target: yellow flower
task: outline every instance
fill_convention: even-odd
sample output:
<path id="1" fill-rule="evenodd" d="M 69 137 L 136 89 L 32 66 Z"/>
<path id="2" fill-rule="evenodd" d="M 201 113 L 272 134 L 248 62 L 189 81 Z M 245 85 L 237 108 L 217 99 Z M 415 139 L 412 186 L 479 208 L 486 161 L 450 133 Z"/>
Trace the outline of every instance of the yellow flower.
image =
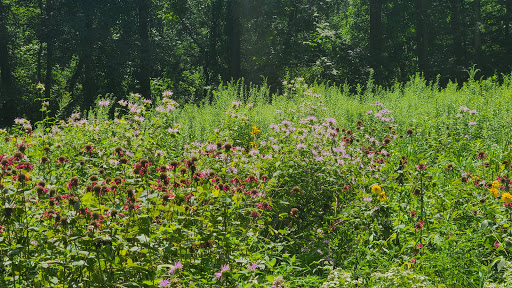
<path id="1" fill-rule="evenodd" d="M 503 202 L 508 203 L 512 202 L 512 196 L 511 194 L 507 192 L 508 193 L 504 193 L 501 198 Z"/>
<path id="2" fill-rule="evenodd" d="M 379 194 L 379 200 L 382 201 L 387 201 L 387 197 L 384 191 L 383 192 Z"/>
<path id="3" fill-rule="evenodd" d="M 374 184 L 371 188 L 371 191 L 372 193 L 380 195 L 382 191 L 381 187 L 380 186 L 375 184 L 375 186 Z"/>
<path id="4" fill-rule="evenodd" d="M 252 126 L 252 130 L 251 135 L 253 136 L 261 132 L 261 130 L 256 127 L 258 126 Z"/>
<path id="5" fill-rule="evenodd" d="M 495 188 L 500 188 L 500 186 L 501 186 L 499 181 L 495 180 L 492 182 L 492 187 Z"/>
<path id="6" fill-rule="evenodd" d="M 493 197 L 496 198 L 500 197 L 499 196 L 499 191 L 498 189 L 494 187 L 494 186 L 493 184 L 493 188 L 488 189 Z"/>

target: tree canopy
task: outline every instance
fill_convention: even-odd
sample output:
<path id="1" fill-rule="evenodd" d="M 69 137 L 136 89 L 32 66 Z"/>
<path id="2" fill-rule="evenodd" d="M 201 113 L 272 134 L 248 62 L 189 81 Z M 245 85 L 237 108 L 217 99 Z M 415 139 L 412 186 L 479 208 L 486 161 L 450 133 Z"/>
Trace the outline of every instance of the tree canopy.
<path id="1" fill-rule="evenodd" d="M 195 102 L 208 99 L 209 91 L 223 81 L 244 79 L 245 83 L 266 83 L 276 92 L 285 78 L 301 76 L 311 81 L 328 81 L 335 84 L 355 84 L 365 82 L 371 74 L 377 84 L 386 86 L 405 81 L 417 73 L 422 73 L 427 80 L 454 81 L 463 82 L 468 76 L 466 70 L 476 64 L 483 77 L 511 72 L 512 62 L 512 0 L 408 0 L 348 0 L 287 0 L 281 1 L 259 0 L 88 0 L 0 0 L 0 124 L 9 126 L 15 117 L 22 116 L 37 119 L 42 100 L 49 101 L 50 110 L 69 114 L 75 109 L 88 110 L 100 95 L 109 95 L 114 101 L 130 93 L 139 93 L 146 98 L 151 98 L 168 89 L 173 90 L 180 101 Z M 44 84 L 44 91 L 37 89 L 39 83 Z"/>

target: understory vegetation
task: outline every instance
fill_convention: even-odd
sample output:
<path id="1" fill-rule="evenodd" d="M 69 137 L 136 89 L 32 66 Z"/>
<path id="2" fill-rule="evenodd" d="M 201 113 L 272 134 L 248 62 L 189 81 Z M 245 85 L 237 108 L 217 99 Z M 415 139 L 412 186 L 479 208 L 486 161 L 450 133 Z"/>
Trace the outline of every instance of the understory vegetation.
<path id="1" fill-rule="evenodd" d="M 233 82 L 214 90 L 211 103 L 178 105 L 172 92 L 165 90 L 160 98 L 146 99 L 135 93 L 122 100 L 97 99 L 95 108 L 86 113 L 74 112 L 69 119 L 56 121 L 46 116 L 48 104 L 42 101 L 42 122 L 32 123 L 19 117 L 9 130 L 0 130 L 0 287 L 417 287 L 511 287 L 512 199 L 512 138 L 512 76 L 507 75 L 500 84 L 494 79 L 468 81 L 461 86 L 451 83 L 442 88 L 419 77 L 385 90 L 369 82 L 364 90 L 307 83 L 301 77 L 283 82 L 282 95 L 271 95 L 265 85 L 246 88 Z"/>

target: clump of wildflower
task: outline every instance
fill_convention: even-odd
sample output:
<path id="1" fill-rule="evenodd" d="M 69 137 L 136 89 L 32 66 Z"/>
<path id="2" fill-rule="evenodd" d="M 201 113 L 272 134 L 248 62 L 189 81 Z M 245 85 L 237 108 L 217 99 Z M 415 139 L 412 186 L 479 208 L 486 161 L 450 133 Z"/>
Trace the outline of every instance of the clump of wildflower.
<path id="1" fill-rule="evenodd" d="M 258 128 L 256 127 L 258 126 L 252 126 L 252 128 L 251 135 L 254 136 L 259 133 L 262 131 Z"/>
<path id="2" fill-rule="evenodd" d="M 256 270 L 258 267 L 257 263 L 253 263 L 251 264 L 247 264 L 247 267 L 249 271 L 256 271 Z"/>
<path id="3" fill-rule="evenodd" d="M 504 203 L 508 206 L 512 201 L 512 195 L 510 193 L 506 192 L 507 193 L 503 193 L 501 198 Z"/>
<path id="4" fill-rule="evenodd" d="M 497 188 L 493 187 L 489 189 L 488 189 L 493 198 L 498 198 L 499 196 L 499 190 Z"/>
<path id="5" fill-rule="evenodd" d="M 426 169 L 426 165 L 422 163 L 420 163 L 420 164 L 416 166 L 417 170 L 425 170 Z"/>
<path id="6" fill-rule="evenodd" d="M 223 265 L 220 272 L 215 273 L 215 276 L 217 279 L 221 279 L 224 273 L 228 272 L 229 270 L 230 272 L 230 268 L 229 265 Z"/>
<path id="7" fill-rule="evenodd" d="M 165 279 L 163 281 L 162 279 L 159 283 L 159 286 L 162 287 L 168 287 L 172 284 L 171 283 L 169 280 Z"/>
<path id="8" fill-rule="evenodd" d="M 372 193 L 380 195 L 382 191 L 382 188 L 378 185 L 374 184 L 376 185 L 374 185 L 371 187 L 371 191 Z"/>
<path id="9" fill-rule="evenodd" d="M 290 192 L 292 194 L 304 194 L 304 190 L 303 192 L 298 186 L 294 186 Z"/>
<path id="10" fill-rule="evenodd" d="M 382 203 L 382 201 L 387 201 L 387 197 L 384 191 L 382 191 L 379 195 L 379 199 Z"/>
<path id="11" fill-rule="evenodd" d="M 79 181 L 78 177 L 74 176 L 75 177 L 72 177 L 70 181 L 67 185 L 68 189 L 72 189 L 78 186 L 78 181 Z"/>
<path id="12" fill-rule="evenodd" d="M 477 159 L 484 159 L 488 157 L 485 153 L 484 151 L 480 151 L 477 156 Z"/>
<path id="13" fill-rule="evenodd" d="M 172 275 L 173 274 L 178 270 L 182 269 L 183 267 L 183 265 L 181 261 L 176 262 L 173 266 L 172 265 L 169 271 L 167 273 Z"/>
<path id="14" fill-rule="evenodd" d="M 91 143 L 86 144 L 83 148 L 82 148 L 85 152 L 90 154 L 91 153 L 95 150 L 94 149 Z"/>
<path id="15" fill-rule="evenodd" d="M 106 107 L 110 105 L 110 101 L 108 100 L 102 100 L 98 102 L 98 105 L 104 107 Z"/>
<path id="16" fill-rule="evenodd" d="M 272 285 L 273 288 L 279 288 L 284 287 L 281 285 L 284 285 L 284 278 L 281 276 L 274 278 Z"/>
<path id="17" fill-rule="evenodd" d="M 424 221 L 422 220 L 418 222 L 417 222 L 415 226 L 415 230 L 414 230 L 415 232 L 422 229 L 424 225 Z"/>
<path id="18" fill-rule="evenodd" d="M 63 164 L 69 161 L 68 159 L 63 156 L 59 156 L 57 160 L 57 163 L 62 164 Z"/>

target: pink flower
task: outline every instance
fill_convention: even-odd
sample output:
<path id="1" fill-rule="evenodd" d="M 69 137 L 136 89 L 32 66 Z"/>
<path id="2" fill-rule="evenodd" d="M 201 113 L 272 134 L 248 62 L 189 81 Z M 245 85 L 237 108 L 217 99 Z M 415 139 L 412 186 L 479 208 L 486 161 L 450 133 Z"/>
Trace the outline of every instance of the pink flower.
<path id="1" fill-rule="evenodd" d="M 103 101 L 99 101 L 98 104 L 100 106 L 106 107 L 110 105 L 110 101 L 106 100 L 101 100 Z"/>
<path id="2" fill-rule="evenodd" d="M 494 243 L 494 246 L 496 249 L 500 247 L 500 245 L 496 240 Z"/>
<path id="3" fill-rule="evenodd" d="M 247 267 L 249 271 L 256 271 L 256 270 L 258 267 L 257 263 L 253 263 L 251 266 L 251 264 L 247 264 Z"/>
<path id="4" fill-rule="evenodd" d="M 426 169 L 426 165 L 424 164 L 420 164 L 416 166 L 417 170 L 425 170 Z"/>
<path id="5" fill-rule="evenodd" d="M 229 271 L 230 271 L 230 269 L 229 265 L 223 265 L 221 268 L 221 273 L 223 273 Z"/>
<path id="6" fill-rule="evenodd" d="M 416 232 L 417 230 L 421 230 L 422 229 L 424 225 L 424 221 L 422 220 L 419 222 L 417 222 L 415 228 L 416 226 L 415 231 Z"/>

